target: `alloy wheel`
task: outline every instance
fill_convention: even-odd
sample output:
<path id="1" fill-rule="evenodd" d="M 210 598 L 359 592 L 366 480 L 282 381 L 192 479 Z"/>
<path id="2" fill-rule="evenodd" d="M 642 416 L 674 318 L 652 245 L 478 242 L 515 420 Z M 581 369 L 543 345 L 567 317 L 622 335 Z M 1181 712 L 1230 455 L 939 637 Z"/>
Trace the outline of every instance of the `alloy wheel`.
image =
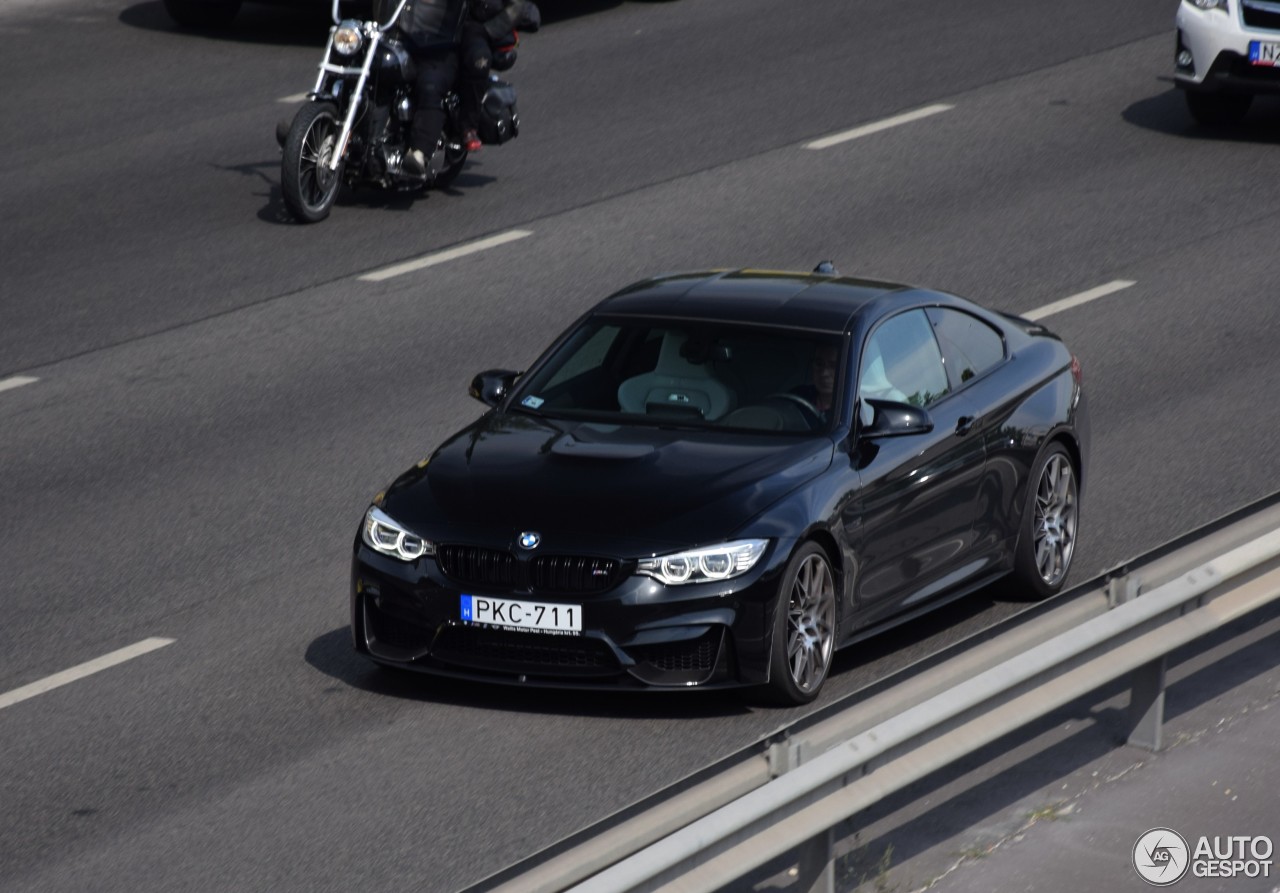
<path id="1" fill-rule="evenodd" d="M 828 563 L 819 555 L 814 554 L 807 557 L 796 574 L 791 590 L 788 606 L 787 635 L 787 658 L 792 680 L 801 691 L 808 692 L 813 691 L 822 684 L 827 673 L 833 651 L 835 608 L 834 581 Z"/>
<path id="2" fill-rule="evenodd" d="M 1077 488 L 1071 464 L 1066 456 L 1059 453 L 1051 456 L 1042 471 L 1037 488 L 1034 519 L 1034 552 L 1036 567 L 1041 578 L 1048 586 L 1057 586 L 1067 574 L 1073 554 L 1076 536 Z"/>

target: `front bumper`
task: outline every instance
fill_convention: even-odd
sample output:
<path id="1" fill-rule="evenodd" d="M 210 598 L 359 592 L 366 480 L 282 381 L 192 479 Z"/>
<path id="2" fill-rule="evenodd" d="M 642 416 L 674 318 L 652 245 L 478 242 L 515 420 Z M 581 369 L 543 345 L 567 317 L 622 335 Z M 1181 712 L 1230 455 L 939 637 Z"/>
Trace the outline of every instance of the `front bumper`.
<path id="1" fill-rule="evenodd" d="M 669 587 L 649 577 L 626 573 L 610 590 L 592 594 L 486 588 L 449 579 L 432 557 L 407 564 L 372 551 L 357 538 L 352 568 L 351 625 L 355 649 L 380 664 L 458 678 L 566 688 L 700 688 L 757 685 L 768 681 L 770 635 L 779 577 L 788 556 L 775 540 L 752 572 L 725 582 Z M 460 620 L 460 601 L 463 593 L 582 606 L 582 634 L 553 635 L 472 624 Z"/>
<path id="2" fill-rule="evenodd" d="M 1174 81 L 1181 89 L 1209 92 L 1280 93 L 1280 69 L 1251 65 L 1249 59 L 1250 41 L 1280 42 L 1280 13 L 1273 16 L 1260 12 L 1249 12 L 1257 21 L 1266 23 L 1266 27 L 1246 25 L 1241 0 L 1231 0 L 1229 10 L 1203 10 L 1182 2 L 1176 15 L 1177 35 L 1175 48 Z M 1178 67 L 1177 56 L 1184 49 L 1190 51 L 1193 60 L 1190 67 Z"/>

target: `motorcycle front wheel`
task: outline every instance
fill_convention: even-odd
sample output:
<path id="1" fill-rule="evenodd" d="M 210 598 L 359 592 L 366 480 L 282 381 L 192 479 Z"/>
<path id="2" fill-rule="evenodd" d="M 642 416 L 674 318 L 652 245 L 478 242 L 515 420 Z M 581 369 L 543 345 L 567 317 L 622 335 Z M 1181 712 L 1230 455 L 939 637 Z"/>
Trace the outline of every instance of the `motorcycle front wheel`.
<path id="1" fill-rule="evenodd" d="M 301 222 L 312 223 L 326 219 L 342 184 L 343 162 L 331 171 L 329 164 L 334 154 L 342 127 L 337 108 L 332 103 L 312 102 L 302 107 L 294 119 L 284 143 L 282 164 L 281 183 L 285 203 L 292 215 Z"/>

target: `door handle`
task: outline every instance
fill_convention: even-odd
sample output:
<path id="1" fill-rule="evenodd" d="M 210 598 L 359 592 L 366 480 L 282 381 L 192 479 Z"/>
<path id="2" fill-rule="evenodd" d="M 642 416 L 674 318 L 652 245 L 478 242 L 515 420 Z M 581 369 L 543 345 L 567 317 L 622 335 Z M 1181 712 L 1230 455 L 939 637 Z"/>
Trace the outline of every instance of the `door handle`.
<path id="1" fill-rule="evenodd" d="M 970 431 L 976 419 L 971 416 L 963 416 L 958 419 L 955 430 L 956 435 L 961 436 L 967 435 Z"/>

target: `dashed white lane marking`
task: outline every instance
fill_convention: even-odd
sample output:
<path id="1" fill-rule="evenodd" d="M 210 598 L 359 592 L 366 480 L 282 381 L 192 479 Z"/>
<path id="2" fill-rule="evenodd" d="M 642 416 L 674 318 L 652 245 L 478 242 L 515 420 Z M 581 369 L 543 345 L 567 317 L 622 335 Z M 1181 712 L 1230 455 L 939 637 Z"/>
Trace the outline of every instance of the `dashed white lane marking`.
<path id="1" fill-rule="evenodd" d="M 1134 280 L 1117 280 L 1060 300 L 1023 314 L 1024 318 L 1034 321 L 1059 313 L 1128 288 L 1136 284 Z"/>
<path id="2" fill-rule="evenodd" d="M 16 376 L 4 379 L 0 379 L 0 392 L 10 390 L 37 382 L 39 379 L 33 377 L 21 376 Z"/>
<path id="3" fill-rule="evenodd" d="M 358 277 L 362 281 L 381 281 L 492 248 L 530 236 L 533 232 L 525 230 L 512 230 L 500 234 L 427 255 L 417 259 L 393 265 Z"/>
<path id="4" fill-rule="evenodd" d="M 826 149 L 832 146 L 935 115 L 953 109 L 953 104 L 934 104 L 922 108 L 848 130 L 808 143 L 804 148 L 816 150 Z"/>
<path id="5" fill-rule="evenodd" d="M 126 647 L 37 681 L 5 693 L 0 693 L 0 709 L 10 706 L 117 665 L 171 644 L 176 640 L 164 638 L 149 638 L 130 646 Z"/>
<path id="6" fill-rule="evenodd" d="M 286 104 L 296 104 L 305 101 L 309 95 L 308 93 L 300 93 L 284 97 L 277 100 L 277 103 Z"/>

